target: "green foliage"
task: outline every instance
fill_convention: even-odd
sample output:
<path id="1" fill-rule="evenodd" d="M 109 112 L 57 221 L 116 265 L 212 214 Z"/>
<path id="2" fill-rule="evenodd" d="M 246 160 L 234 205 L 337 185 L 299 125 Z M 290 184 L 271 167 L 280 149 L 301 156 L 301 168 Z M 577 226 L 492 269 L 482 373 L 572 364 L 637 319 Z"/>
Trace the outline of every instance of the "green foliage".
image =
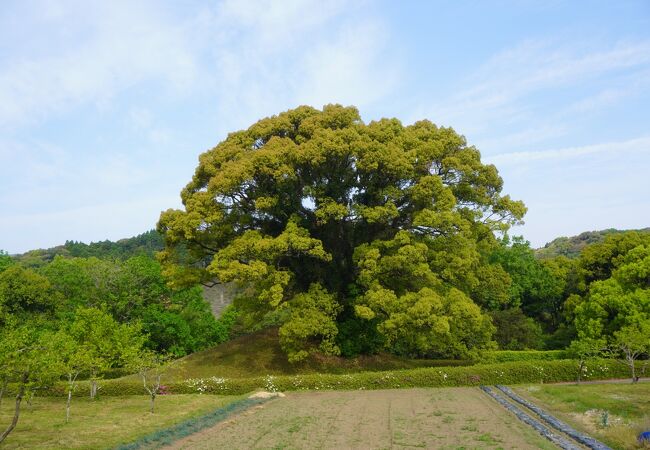
<path id="1" fill-rule="evenodd" d="M 586 289 L 589 285 L 595 281 L 602 281 L 611 278 L 614 271 L 622 264 L 626 254 L 633 249 L 642 245 L 650 246 L 650 233 L 644 232 L 636 232 L 632 231 L 618 234 L 614 234 L 607 236 L 603 242 L 586 247 L 581 254 L 580 265 L 583 287 Z"/>
<path id="2" fill-rule="evenodd" d="M 515 350 L 538 349 L 542 347 L 543 343 L 543 335 L 541 327 L 535 320 L 527 316 L 518 308 L 490 312 L 490 315 L 496 328 L 496 332 L 494 337 L 501 349 L 508 350 Z"/>
<path id="3" fill-rule="evenodd" d="M 48 279 L 29 269 L 23 268 L 17 265 L 12 265 L 0 273 L 0 313 L 22 316 L 28 316 L 31 314 L 46 314 L 51 313 L 56 305 L 58 299 Z"/>
<path id="4" fill-rule="evenodd" d="M 274 311 L 285 310 L 282 342 L 292 360 L 300 360 L 316 349 L 329 354 L 339 353 L 351 330 L 374 327 L 390 350 L 411 354 L 463 356 L 491 346 L 491 322 L 468 297 L 482 284 L 489 284 L 491 271 L 476 272 L 487 261 L 481 256 L 496 244 L 492 231 L 504 231 L 523 217 L 525 205 L 500 194 L 502 182 L 494 166 L 481 164 L 479 152 L 454 131 L 423 120 L 405 128 L 396 118 L 363 124 L 356 109 L 330 105 L 318 110 L 304 106 L 258 122 L 247 130 L 231 133 L 225 141 L 201 156 L 194 178 L 181 194 L 185 209 L 163 212 L 157 227 L 167 245 L 159 257 L 174 287 L 210 280 L 238 283 L 242 291 L 236 305 L 242 314 L 261 318 Z M 485 302 L 501 302 L 503 297 L 495 285 Z M 369 320 L 363 327 L 349 325 L 354 320 Z M 339 337 L 342 323 L 348 323 L 345 338 Z M 405 262 L 403 274 L 396 266 Z"/>
<path id="5" fill-rule="evenodd" d="M 341 306 L 335 300 L 333 296 L 326 291 L 318 284 L 313 284 L 307 292 L 296 295 L 291 301 L 291 314 L 289 319 L 279 330 L 280 343 L 287 352 L 290 362 L 299 361 L 306 358 L 316 345 L 318 350 L 324 354 L 335 355 L 340 354 L 340 348 L 335 344 L 338 331 L 335 320 Z"/>
<path id="6" fill-rule="evenodd" d="M 120 323 L 140 321 L 148 337 L 147 346 L 152 349 L 181 356 L 222 341 L 226 338 L 227 334 L 213 316 L 199 286 L 194 286 L 174 291 L 166 285 L 158 262 L 146 256 L 136 256 L 123 261 L 112 261 L 95 258 L 65 258 L 58 255 L 52 262 L 41 269 L 62 299 L 56 313 L 64 321 L 73 321 L 76 308 L 83 307 L 99 308 L 107 312 Z"/>
<path id="7" fill-rule="evenodd" d="M 90 372 L 91 388 L 90 395 L 93 399 L 96 395 L 97 379 L 102 377 L 105 372 L 113 368 L 128 366 L 140 351 L 145 339 L 141 332 L 141 327 L 139 323 L 131 324 L 120 324 L 109 314 L 96 308 L 86 308 L 80 307 L 75 312 L 74 320 L 61 330 L 64 345 L 73 353 L 61 360 L 64 369 L 62 373 L 68 375 L 73 368 L 77 374 L 82 371 Z"/>
<path id="8" fill-rule="evenodd" d="M 565 284 L 558 268 L 541 262 L 537 260 L 528 242 L 519 237 L 513 238 L 512 242 L 506 237 L 501 243 L 500 247 L 490 256 L 490 261 L 495 264 L 499 264 L 508 274 L 512 280 L 510 287 L 510 299 L 509 304 L 513 307 L 520 307 L 527 316 L 532 317 L 543 324 L 549 330 L 555 329 L 560 322 Z"/>
<path id="9" fill-rule="evenodd" d="M 643 326 L 650 322 L 650 243 L 639 245 L 631 248 L 624 253 L 620 253 L 609 262 L 601 267 L 602 270 L 611 270 L 611 277 L 606 279 L 592 282 L 589 286 L 589 291 L 585 298 L 576 306 L 574 311 L 576 328 L 580 336 L 597 338 L 604 337 L 611 341 L 616 332 L 627 326 Z M 616 253 L 629 246 L 631 241 L 636 241 L 640 238 L 636 233 L 631 235 L 616 235 L 612 242 L 617 245 Z M 608 246 L 613 243 L 607 240 L 605 244 L 610 251 L 613 247 Z M 590 256 L 596 251 L 589 251 Z"/>
<path id="10" fill-rule="evenodd" d="M 11 256 L 6 252 L 2 250 L 0 250 L 0 273 L 1 273 L 9 267 L 14 264 L 14 262 Z"/>

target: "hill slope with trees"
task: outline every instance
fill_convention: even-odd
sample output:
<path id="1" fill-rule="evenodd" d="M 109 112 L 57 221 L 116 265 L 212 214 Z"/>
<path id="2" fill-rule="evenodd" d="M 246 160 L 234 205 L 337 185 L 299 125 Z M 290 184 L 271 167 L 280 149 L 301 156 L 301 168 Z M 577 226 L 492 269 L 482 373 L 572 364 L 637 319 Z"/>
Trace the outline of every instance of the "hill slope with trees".
<path id="1" fill-rule="evenodd" d="M 61 245 L 47 249 L 35 249 L 12 257 L 26 267 L 40 267 L 54 260 L 55 256 L 70 257 L 95 257 L 101 259 L 114 259 L 125 260 L 131 257 L 143 255 L 152 257 L 165 247 L 161 236 L 156 230 L 151 230 L 136 236 L 116 241 L 105 240 L 88 244 L 70 240 Z"/>
<path id="2" fill-rule="evenodd" d="M 564 256 L 570 258 L 578 258 L 582 250 L 589 245 L 603 242 L 608 235 L 624 233 L 630 231 L 635 231 L 643 233 L 650 233 L 650 227 L 637 230 L 620 230 L 611 228 L 597 231 L 587 231 L 575 236 L 567 237 L 559 237 L 546 244 L 542 247 L 535 250 L 536 257 L 543 259 L 548 259 L 560 256 Z"/>

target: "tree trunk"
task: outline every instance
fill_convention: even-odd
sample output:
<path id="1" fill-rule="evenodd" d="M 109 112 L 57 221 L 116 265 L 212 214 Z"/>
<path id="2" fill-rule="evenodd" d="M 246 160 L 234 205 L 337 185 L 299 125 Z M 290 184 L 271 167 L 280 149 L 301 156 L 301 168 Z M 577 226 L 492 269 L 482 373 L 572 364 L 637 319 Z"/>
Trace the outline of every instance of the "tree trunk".
<path id="1" fill-rule="evenodd" d="M 76 379 L 78 375 L 78 373 L 73 374 L 69 372 L 68 377 L 68 395 L 66 407 L 66 423 L 70 422 L 69 421 L 70 414 L 70 410 L 72 394 L 75 388 L 76 383 Z"/>
<path id="2" fill-rule="evenodd" d="M 638 381 L 638 380 L 635 373 L 635 363 L 634 359 L 630 359 L 629 361 L 631 369 L 632 377 L 632 382 L 635 383 Z"/>
<path id="3" fill-rule="evenodd" d="M 31 412 L 32 408 L 32 401 L 35 393 L 32 389 L 29 394 L 27 398 L 27 404 Z"/>
<path id="4" fill-rule="evenodd" d="M 2 400 L 8 384 L 8 377 L 4 377 L 6 378 L 3 378 L 2 386 L 0 389 L 0 407 L 2 404 Z"/>
<path id="5" fill-rule="evenodd" d="M 69 421 L 70 414 L 70 410 L 72 394 L 72 390 L 70 389 L 69 388 L 68 393 L 66 408 L 66 423 L 70 422 Z"/>
<path id="6" fill-rule="evenodd" d="M 154 411 L 154 404 L 156 395 L 157 394 L 153 393 L 151 395 L 151 402 L 150 411 L 153 415 Z"/>
<path id="7" fill-rule="evenodd" d="M 580 360 L 579 367 L 577 378 L 577 383 L 580 384 L 581 382 L 582 373 L 584 366 L 585 362 Z"/>
<path id="8" fill-rule="evenodd" d="M 95 399 L 97 391 L 97 384 L 96 380 L 92 379 L 91 381 L 90 392 L 90 397 L 93 401 Z"/>
<path id="9" fill-rule="evenodd" d="M 25 389 L 25 385 L 28 380 L 28 373 L 24 373 L 22 378 L 18 392 L 16 396 L 15 410 L 14 415 L 12 422 L 6 430 L 0 436 L 0 443 L 11 433 L 17 424 L 20 412 L 20 408 L 22 400 L 24 395 Z"/>

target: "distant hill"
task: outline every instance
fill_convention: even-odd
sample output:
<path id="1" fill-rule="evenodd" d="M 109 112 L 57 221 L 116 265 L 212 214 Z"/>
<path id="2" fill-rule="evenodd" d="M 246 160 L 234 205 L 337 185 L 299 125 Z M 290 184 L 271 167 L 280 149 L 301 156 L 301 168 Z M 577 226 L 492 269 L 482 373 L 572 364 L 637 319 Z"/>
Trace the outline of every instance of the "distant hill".
<path id="1" fill-rule="evenodd" d="M 155 230 L 150 230 L 134 237 L 119 240 L 115 242 L 107 240 L 88 244 L 76 241 L 68 241 L 63 245 L 47 249 L 32 250 L 19 255 L 12 256 L 26 266 L 36 267 L 41 266 L 53 260 L 55 256 L 60 255 L 67 257 L 91 257 L 117 259 L 125 259 L 138 255 L 153 255 L 164 248 L 164 243 L 161 235 Z M 607 235 L 629 231 L 645 232 L 650 233 L 650 227 L 637 230 L 626 230 L 610 229 L 584 232 L 576 236 L 566 237 L 558 237 L 541 248 L 535 249 L 536 256 L 541 259 L 547 259 L 561 255 L 571 258 L 577 258 L 584 247 L 590 244 L 602 242 Z"/>
<path id="2" fill-rule="evenodd" d="M 584 247 L 591 244 L 602 242 L 607 235 L 621 233 L 631 231 L 645 232 L 650 233 L 650 227 L 637 230 L 627 230 L 609 229 L 597 231 L 592 231 L 584 232 L 576 236 L 568 237 L 559 237 L 548 243 L 543 247 L 535 250 L 536 256 L 541 259 L 547 259 L 562 255 L 571 258 L 577 258 Z"/>
<path id="3" fill-rule="evenodd" d="M 66 257 L 96 257 L 102 259 L 127 259 L 132 256 L 141 255 L 153 256 L 157 252 L 163 249 L 164 245 L 162 237 L 156 230 L 151 230 L 134 237 L 119 240 L 115 242 L 107 240 L 88 244 L 75 241 L 66 241 L 64 245 L 59 246 L 47 249 L 32 250 L 20 255 L 14 255 L 14 258 L 27 266 L 36 267 L 41 266 L 53 260 L 55 256 L 60 255 Z"/>

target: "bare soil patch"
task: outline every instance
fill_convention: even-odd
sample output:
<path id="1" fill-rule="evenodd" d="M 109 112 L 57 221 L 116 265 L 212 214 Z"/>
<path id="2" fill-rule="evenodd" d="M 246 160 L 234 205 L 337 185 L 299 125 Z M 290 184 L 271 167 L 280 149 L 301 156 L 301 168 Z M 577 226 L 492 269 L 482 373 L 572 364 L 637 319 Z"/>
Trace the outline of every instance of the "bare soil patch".
<path id="1" fill-rule="evenodd" d="M 167 448 L 182 449 L 214 449 L 218 448 L 241 449 L 307 449 L 395 449 L 418 448 L 452 449 L 465 448 L 537 449 L 555 447 L 475 388 L 446 388 L 442 389 L 412 389 L 373 391 L 340 391 L 289 393 L 286 398 L 280 398 L 259 406 L 227 421 L 188 437 Z"/>

